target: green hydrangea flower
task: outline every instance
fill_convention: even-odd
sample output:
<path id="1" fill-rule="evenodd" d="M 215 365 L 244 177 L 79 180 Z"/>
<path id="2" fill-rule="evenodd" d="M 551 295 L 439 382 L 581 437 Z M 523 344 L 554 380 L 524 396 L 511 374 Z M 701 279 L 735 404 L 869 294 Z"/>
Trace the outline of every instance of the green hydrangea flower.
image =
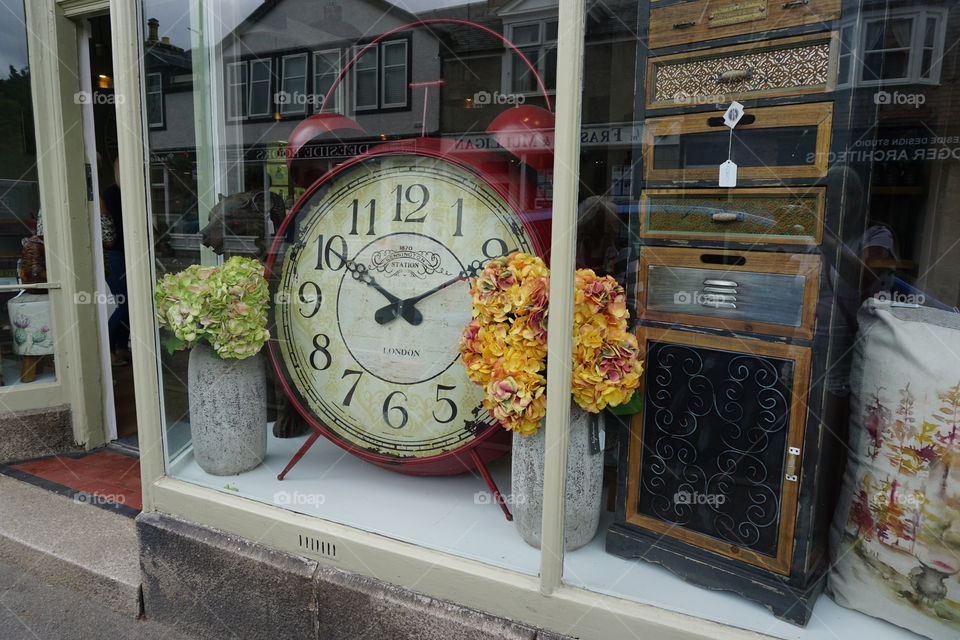
<path id="1" fill-rule="evenodd" d="M 208 342 L 220 357 L 241 359 L 257 354 L 269 337 L 267 326 L 267 313 L 269 306 L 269 287 L 263 275 L 265 267 L 259 262 L 250 258 L 232 257 L 220 267 L 193 265 L 179 273 L 166 275 L 159 280 L 155 292 L 156 311 L 160 326 L 173 334 L 174 340 L 166 342 L 175 349 L 189 348 L 202 340 Z"/>

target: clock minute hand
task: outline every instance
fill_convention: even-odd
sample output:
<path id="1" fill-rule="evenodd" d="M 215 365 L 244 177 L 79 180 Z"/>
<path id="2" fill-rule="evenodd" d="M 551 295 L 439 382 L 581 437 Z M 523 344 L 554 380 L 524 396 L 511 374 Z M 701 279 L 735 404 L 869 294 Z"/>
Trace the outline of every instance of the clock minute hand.
<path id="1" fill-rule="evenodd" d="M 370 273 L 366 266 L 356 262 L 339 253 L 334 250 L 333 252 L 342 259 L 346 268 L 354 279 L 373 288 L 386 298 L 392 304 L 401 304 L 403 301 L 382 287 Z M 411 324 L 417 325 L 422 322 L 422 316 L 418 310 L 412 308 L 410 313 L 404 315 L 404 319 Z"/>
<path id="2" fill-rule="evenodd" d="M 380 324 L 385 324 L 395 319 L 399 315 L 412 324 L 416 325 L 422 323 L 422 316 L 415 306 L 420 301 L 456 283 L 466 279 L 465 275 L 461 274 L 444 282 L 421 294 L 401 300 L 393 301 L 375 312 L 375 321 Z M 414 321 L 417 315 L 419 319 Z"/>

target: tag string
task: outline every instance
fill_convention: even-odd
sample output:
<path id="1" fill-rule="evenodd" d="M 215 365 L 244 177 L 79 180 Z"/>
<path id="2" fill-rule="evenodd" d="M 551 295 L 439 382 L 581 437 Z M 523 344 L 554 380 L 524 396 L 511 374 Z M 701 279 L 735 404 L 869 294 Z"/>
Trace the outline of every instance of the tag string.
<path id="1" fill-rule="evenodd" d="M 732 141 L 734 128 L 732 126 L 729 130 L 728 153 L 728 161 L 732 161 Z"/>

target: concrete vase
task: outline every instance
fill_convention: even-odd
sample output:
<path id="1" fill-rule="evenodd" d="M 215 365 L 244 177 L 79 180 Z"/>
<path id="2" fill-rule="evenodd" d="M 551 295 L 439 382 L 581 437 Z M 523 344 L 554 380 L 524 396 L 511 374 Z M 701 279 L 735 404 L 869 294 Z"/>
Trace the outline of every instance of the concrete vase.
<path id="1" fill-rule="evenodd" d="M 564 548 L 569 552 L 588 543 L 596 534 L 600 519 L 603 466 L 603 453 L 591 451 L 591 422 L 599 417 L 585 411 L 574 403 L 571 409 L 570 429 L 566 468 L 566 485 L 564 515 Z M 545 434 L 546 429 L 542 426 L 536 434 L 525 437 L 514 432 L 512 451 L 512 515 L 524 542 L 540 549 L 541 535 L 544 476 Z"/>
<path id="2" fill-rule="evenodd" d="M 235 475 L 254 468 L 260 464 L 266 455 L 267 432 L 265 367 L 263 353 L 244 359 L 220 359 L 209 345 L 201 343 L 194 346 L 190 352 L 188 374 L 190 421 L 194 456 L 201 469 L 212 475 Z"/>

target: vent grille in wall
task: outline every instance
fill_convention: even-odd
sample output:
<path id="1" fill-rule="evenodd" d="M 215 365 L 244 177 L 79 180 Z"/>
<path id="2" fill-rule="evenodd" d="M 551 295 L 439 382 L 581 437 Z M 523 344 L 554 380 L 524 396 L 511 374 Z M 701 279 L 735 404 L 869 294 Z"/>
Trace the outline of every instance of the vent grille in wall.
<path id="1" fill-rule="evenodd" d="M 316 554 L 319 554 L 332 559 L 336 559 L 336 544 L 325 541 L 309 536 L 298 534 L 299 546 L 304 549 Z"/>

